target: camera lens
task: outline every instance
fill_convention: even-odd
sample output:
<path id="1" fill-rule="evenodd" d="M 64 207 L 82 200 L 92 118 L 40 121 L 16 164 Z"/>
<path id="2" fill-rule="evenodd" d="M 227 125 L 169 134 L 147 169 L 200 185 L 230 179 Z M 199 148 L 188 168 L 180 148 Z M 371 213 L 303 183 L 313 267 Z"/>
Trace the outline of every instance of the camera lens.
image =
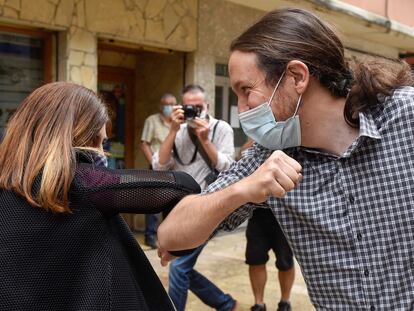
<path id="1" fill-rule="evenodd" d="M 200 116 L 201 111 L 201 107 L 192 105 L 184 105 L 183 107 L 184 113 L 184 117 L 186 120 L 193 119 Z"/>

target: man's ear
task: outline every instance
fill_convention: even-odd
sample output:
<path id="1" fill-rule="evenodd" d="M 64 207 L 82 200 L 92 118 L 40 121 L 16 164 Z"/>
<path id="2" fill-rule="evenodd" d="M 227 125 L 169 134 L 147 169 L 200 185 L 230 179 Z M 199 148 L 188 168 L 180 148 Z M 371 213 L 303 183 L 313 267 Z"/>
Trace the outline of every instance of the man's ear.
<path id="1" fill-rule="evenodd" d="M 292 76 L 294 80 L 294 86 L 298 94 L 303 94 L 305 91 L 309 83 L 310 75 L 308 66 L 304 63 L 298 60 L 292 60 L 287 64 L 286 69 L 287 74 Z"/>

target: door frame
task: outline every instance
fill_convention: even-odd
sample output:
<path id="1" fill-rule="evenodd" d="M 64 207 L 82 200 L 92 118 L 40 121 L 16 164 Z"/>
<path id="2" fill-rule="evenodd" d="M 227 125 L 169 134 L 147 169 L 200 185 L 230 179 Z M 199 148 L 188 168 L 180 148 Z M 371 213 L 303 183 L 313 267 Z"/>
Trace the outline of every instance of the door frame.
<path id="1" fill-rule="evenodd" d="M 134 155 L 135 130 L 134 122 L 135 124 L 134 104 L 134 100 L 135 94 L 134 90 L 135 84 L 135 71 L 132 69 L 123 68 L 119 67 L 103 66 L 98 66 L 98 85 L 100 81 L 105 82 L 120 82 L 126 85 L 125 96 L 125 168 L 134 168 Z"/>
<path id="2" fill-rule="evenodd" d="M 221 115 L 223 120 L 229 123 L 228 117 L 229 115 L 229 91 L 230 85 L 229 78 L 227 77 L 219 76 L 215 76 L 215 86 L 218 86 L 223 87 L 223 96 L 221 106 Z"/>

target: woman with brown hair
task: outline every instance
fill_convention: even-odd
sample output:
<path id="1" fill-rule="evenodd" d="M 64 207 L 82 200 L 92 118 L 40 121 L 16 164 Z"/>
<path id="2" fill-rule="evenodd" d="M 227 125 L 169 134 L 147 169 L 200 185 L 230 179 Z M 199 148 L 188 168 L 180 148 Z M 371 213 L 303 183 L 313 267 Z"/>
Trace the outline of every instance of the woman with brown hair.
<path id="1" fill-rule="evenodd" d="M 58 82 L 45 85 L 37 89 L 24 100 L 9 122 L 5 136 L 0 148 L 0 306 L 2 310 L 175 310 L 163 287 L 141 249 L 120 216 L 119 212 L 142 213 L 156 213 L 170 209 L 184 195 L 199 191 L 199 187 L 189 175 L 176 172 L 153 172 L 141 170 L 111 170 L 99 165 L 104 159 L 102 144 L 106 136 L 105 126 L 108 120 L 106 107 L 92 90 L 70 83 Z"/>
<path id="2" fill-rule="evenodd" d="M 230 82 L 238 98 L 239 117 L 243 131 L 256 142 L 235 165 L 225 172 L 201 195 L 185 197 L 173 210 L 160 226 L 158 233 L 160 248 L 169 250 L 192 247 L 202 244 L 218 228 L 232 230 L 250 216 L 255 208 L 269 208 L 277 219 L 300 266 L 313 304 L 317 310 L 414 310 L 414 151 L 414 78 L 409 66 L 401 61 L 379 59 L 372 62 L 363 62 L 351 67 L 344 58 L 344 47 L 331 27 L 311 12 L 294 8 L 286 8 L 267 13 L 232 42 L 230 49 L 229 70 Z M 168 253 L 160 251 L 162 262 L 169 261 Z"/>

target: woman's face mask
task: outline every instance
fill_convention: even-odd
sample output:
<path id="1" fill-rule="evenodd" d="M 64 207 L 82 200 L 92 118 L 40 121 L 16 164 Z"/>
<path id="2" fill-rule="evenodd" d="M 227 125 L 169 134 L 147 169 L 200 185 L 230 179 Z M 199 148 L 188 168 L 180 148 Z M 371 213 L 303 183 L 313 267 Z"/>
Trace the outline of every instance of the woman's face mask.
<path id="1" fill-rule="evenodd" d="M 299 117 L 297 113 L 300 103 L 302 94 L 299 98 L 293 116 L 285 121 L 276 121 L 271 108 L 272 103 L 275 93 L 279 86 L 284 76 L 285 72 L 283 72 L 276 85 L 269 100 L 253 109 L 248 110 L 239 114 L 240 122 L 245 134 L 261 145 L 272 150 L 280 150 L 292 147 L 300 146 L 301 142 L 301 134 Z"/>
<path id="2" fill-rule="evenodd" d="M 93 157 L 94 165 L 98 167 L 108 167 L 108 162 L 107 157 L 99 153 L 94 153 Z"/>

